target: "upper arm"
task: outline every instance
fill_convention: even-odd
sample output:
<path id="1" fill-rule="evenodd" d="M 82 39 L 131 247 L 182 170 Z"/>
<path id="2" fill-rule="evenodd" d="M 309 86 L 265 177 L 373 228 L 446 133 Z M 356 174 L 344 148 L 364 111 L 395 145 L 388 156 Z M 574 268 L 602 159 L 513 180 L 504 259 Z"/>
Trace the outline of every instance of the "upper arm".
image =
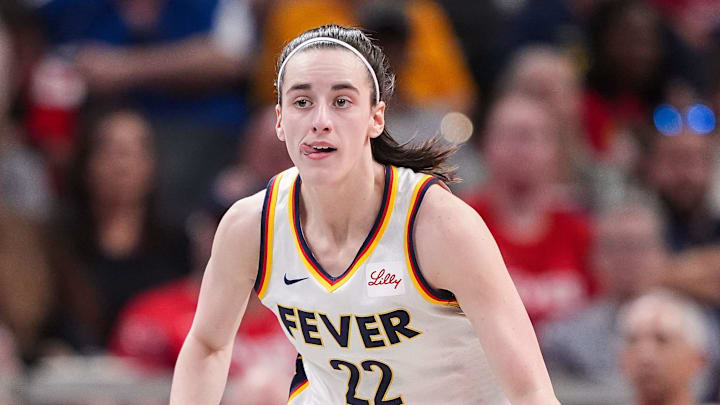
<path id="1" fill-rule="evenodd" d="M 489 361 L 512 403 L 523 403 L 525 399 L 538 395 L 547 399 L 553 392 L 538 346 L 537 340 L 528 316 L 506 268 L 498 247 L 484 222 L 474 210 L 456 197 L 439 187 L 430 187 L 419 211 L 415 231 L 416 248 L 419 265 L 425 277 L 434 288 L 445 289 L 454 293 L 462 309 L 471 322 L 482 344 Z"/>
<path id="2" fill-rule="evenodd" d="M 190 334 L 212 349 L 218 350 L 229 345 L 233 342 L 246 307 L 248 299 L 256 279 L 258 266 L 260 243 L 260 227 L 262 207 L 265 192 L 262 192 L 239 201 L 230 208 L 221 221 L 216 232 L 211 255 L 204 274 L 197 308 Z"/>

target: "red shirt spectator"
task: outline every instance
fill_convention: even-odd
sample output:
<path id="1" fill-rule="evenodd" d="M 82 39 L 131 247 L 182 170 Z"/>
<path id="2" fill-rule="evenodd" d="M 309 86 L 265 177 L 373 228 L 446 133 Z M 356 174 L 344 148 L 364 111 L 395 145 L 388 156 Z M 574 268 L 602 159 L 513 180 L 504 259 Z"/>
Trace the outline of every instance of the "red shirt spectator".
<path id="1" fill-rule="evenodd" d="M 526 240 L 518 240 L 505 231 L 502 224 L 488 198 L 480 196 L 468 202 L 482 217 L 495 238 L 510 273 L 532 321 L 536 325 L 550 318 L 561 316 L 576 310 L 587 301 L 594 288 L 590 276 L 588 266 L 588 258 L 590 243 L 590 232 L 588 219 L 581 213 L 569 210 L 556 209 L 546 212 L 546 227 L 537 237 Z"/>
<path id="2" fill-rule="evenodd" d="M 162 286 L 141 294 L 132 300 L 121 314 L 111 339 L 110 349 L 113 354 L 134 358 L 142 366 L 152 370 L 168 370 L 173 368 L 185 338 L 190 329 L 197 305 L 200 284 L 196 278 L 190 277 Z M 236 339 L 229 373 L 236 375 L 243 372 L 252 365 L 269 361 L 282 361 L 286 363 L 294 359 L 294 351 L 281 330 L 273 314 L 262 306 L 255 298 L 251 298 Z"/>

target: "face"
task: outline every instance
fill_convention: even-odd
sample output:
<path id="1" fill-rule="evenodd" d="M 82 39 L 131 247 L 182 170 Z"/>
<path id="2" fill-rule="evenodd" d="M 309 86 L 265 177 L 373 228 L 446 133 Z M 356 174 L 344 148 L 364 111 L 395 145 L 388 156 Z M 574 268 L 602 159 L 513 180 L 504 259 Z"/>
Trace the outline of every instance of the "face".
<path id="1" fill-rule="evenodd" d="M 613 213 L 601 219 L 598 223 L 594 254 L 594 260 L 600 278 L 603 282 L 608 293 L 621 299 L 629 298 L 656 284 L 662 271 L 665 260 L 660 227 L 657 219 L 650 213 L 638 209 L 625 212 Z"/>
<path id="2" fill-rule="evenodd" d="M 330 184 L 337 183 L 351 174 L 370 167 L 372 163 L 370 139 L 380 135 L 384 127 L 384 102 L 371 107 L 372 85 L 367 68 L 356 56 L 347 50 L 330 48 L 326 49 L 311 49 L 297 53 L 287 62 L 281 84 L 282 105 L 276 107 L 277 118 L 276 129 L 278 138 L 285 142 L 290 158 L 301 173 L 304 182 L 319 184 Z"/>
<path id="3" fill-rule="evenodd" d="M 553 119 L 541 105 L 531 99 L 520 97 L 514 97 L 501 101 L 490 115 L 486 136 L 485 157 L 491 176 L 503 182 L 507 182 L 521 186 L 527 184 L 537 185 L 550 183 L 554 180 L 557 172 L 559 142 Z"/>
<path id="4" fill-rule="evenodd" d="M 140 116 L 130 113 L 121 112 L 106 117 L 99 126 L 95 135 L 97 138 L 94 150 L 88 164 L 88 180 L 92 199 L 102 204 L 140 204 L 150 191 L 154 170 L 154 163 L 150 139 L 151 135 L 150 128 Z"/>
<path id="5" fill-rule="evenodd" d="M 569 60 L 565 57 L 550 55 L 540 55 L 527 60 L 518 70 L 513 85 L 514 89 L 544 102 L 557 114 L 560 122 L 575 121 L 579 118 L 581 100 L 581 89 L 580 82 Z"/>
<path id="6" fill-rule="evenodd" d="M 663 403 L 662 399 L 667 398 L 681 390 L 688 389 L 692 379 L 703 366 L 703 358 L 697 349 L 688 342 L 683 330 L 682 316 L 676 308 L 668 305 L 657 305 L 653 303 L 654 307 L 646 307 L 630 313 L 626 321 L 622 338 L 621 357 L 622 368 L 640 397 L 647 402 Z"/>
<path id="7" fill-rule="evenodd" d="M 713 141 L 711 136 L 705 136 L 687 133 L 674 136 L 659 136 L 655 141 L 653 153 L 650 159 L 650 176 L 651 182 L 665 201 L 672 205 L 674 209 L 685 212 L 690 212 L 697 208 L 702 206 L 710 187 L 713 170 Z"/>
<path id="8" fill-rule="evenodd" d="M 642 84 L 658 70 L 661 53 L 661 43 L 658 17 L 653 9 L 646 5 L 636 4 L 624 10 L 610 27 L 605 38 L 606 54 L 610 61 L 610 66 L 615 66 L 618 77 L 622 80 L 626 80 L 633 84 Z"/>

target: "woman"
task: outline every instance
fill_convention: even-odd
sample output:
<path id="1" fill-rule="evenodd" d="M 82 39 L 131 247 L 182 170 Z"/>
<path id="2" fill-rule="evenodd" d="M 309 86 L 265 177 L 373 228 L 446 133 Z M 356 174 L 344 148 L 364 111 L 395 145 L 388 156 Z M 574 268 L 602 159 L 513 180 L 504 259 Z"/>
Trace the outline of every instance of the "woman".
<path id="1" fill-rule="evenodd" d="M 75 158 L 68 177 L 68 189 L 67 207 L 62 212 L 52 254 L 57 277 L 59 300 L 66 303 L 59 311 L 55 333 L 77 350 L 89 351 L 99 347 L 105 347 L 117 315 L 128 299 L 147 289 L 188 274 L 189 270 L 187 241 L 183 232 L 164 223 L 153 201 L 156 187 L 153 133 L 149 123 L 137 110 L 123 106 L 103 107 L 88 116 L 87 127 L 79 139 Z"/>
<path id="2" fill-rule="evenodd" d="M 235 203 L 220 223 L 201 290 L 197 313 L 176 365 L 170 404 L 219 403 L 222 394 L 234 337 L 252 288 L 277 317 L 299 353 L 290 396 L 291 404 L 465 404 L 474 403 L 557 404 L 530 322 L 489 232 L 475 212 L 447 191 L 437 179 L 453 180 L 452 172 L 441 165 L 449 152 L 432 143 L 415 148 L 397 145 L 384 129 L 385 106 L 395 84 L 382 51 L 359 30 L 325 25 L 300 35 L 286 47 L 280 58 L 277 80 L 278 99 L 276 133 L 285 144 L 296 167 L 277 175 L 264 192 Z"/>

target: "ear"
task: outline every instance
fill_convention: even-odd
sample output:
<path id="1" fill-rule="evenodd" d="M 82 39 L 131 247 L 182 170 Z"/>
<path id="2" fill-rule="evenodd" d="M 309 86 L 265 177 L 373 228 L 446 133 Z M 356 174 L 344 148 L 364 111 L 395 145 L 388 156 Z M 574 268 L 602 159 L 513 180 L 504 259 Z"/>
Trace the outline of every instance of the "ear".
<path id="1" fill-rule="evenodd" d="M 385 121 L 384 116 L 386 105 L 384 101 L 380 101 L 376 106 L 372 107 L 372 113 L 370 117 L 369 124 L 369 129 L 368 133 L 370 138 L 376 138 L 381 135 L 385 127 Z"/>
<path id="2" fill-rule="evenodd" d="M 276 114 L 276 125 L 275 127 L 276 135 L 278 139 L 284 142 L 285 141 L 285 137 L 284 130 L 282 126 L 282 112 L 281 108 L 279 104 L 276 104 L 275 110 Z"/>

